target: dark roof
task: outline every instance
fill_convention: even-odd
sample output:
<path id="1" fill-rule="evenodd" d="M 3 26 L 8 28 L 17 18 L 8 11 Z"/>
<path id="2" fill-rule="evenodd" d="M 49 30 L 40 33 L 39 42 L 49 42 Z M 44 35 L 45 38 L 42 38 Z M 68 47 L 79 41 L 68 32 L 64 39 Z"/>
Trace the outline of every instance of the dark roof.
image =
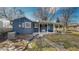
<path id="1" fill-rule="evenodd" d="M 14 19 L 14 21 L 17 20 L 21 19 L 25 19 L 31 22 L 34 22 L 29 19 L 25 17 L 21 17 L 21 18 Z"/>

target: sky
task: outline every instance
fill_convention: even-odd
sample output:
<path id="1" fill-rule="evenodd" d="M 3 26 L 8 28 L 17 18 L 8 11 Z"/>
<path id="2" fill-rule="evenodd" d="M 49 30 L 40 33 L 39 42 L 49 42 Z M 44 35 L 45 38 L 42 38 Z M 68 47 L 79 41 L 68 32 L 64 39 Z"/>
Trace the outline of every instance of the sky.
<path id="1" fill-rule="evenodd" d="M 37 8 L 35 7 L 21 7 L 20 9 L 23 11 L 26 17 L 32 20 L 36 20 L 35 19 L 33 15 L 37 10 Z"/>
<path id="2" fill-rule="evenodd" d="M 20 7 L 20 8 L 24 13 L 26 17 L 32 20 L 36 20 L 35 19 L 33 15 L 37 10 L 38 7 Z M 74 14 L 76 17 L 71 17 L 71 20 L 70 18 L 72 24 L 73 23 L 79 23 L 79 7 L 78 10 L 76 10 Z M 61 13 L 59 9 L 56 13 L 56 16 L 59 16 Z"/>

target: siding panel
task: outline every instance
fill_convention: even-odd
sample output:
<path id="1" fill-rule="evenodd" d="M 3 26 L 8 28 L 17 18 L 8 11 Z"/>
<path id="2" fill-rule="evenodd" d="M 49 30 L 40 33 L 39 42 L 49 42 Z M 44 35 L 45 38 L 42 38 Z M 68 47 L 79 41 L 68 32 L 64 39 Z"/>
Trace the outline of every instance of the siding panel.
<path id="1" fill-rule="evenodd" d="M 14 31 L 18 34 L 32 34 L 33 32 L 33 27 L 32 22 L 28 19 L 24 17 L 23 18 L 15 19 L 13 22 L 13 31 Z M 25 22 L 31 22 L 31 28 L 24 28 L 22 27 L 22 23 L 24 23 Z M 18 26 L 21 25 L 21 27 Z"/>

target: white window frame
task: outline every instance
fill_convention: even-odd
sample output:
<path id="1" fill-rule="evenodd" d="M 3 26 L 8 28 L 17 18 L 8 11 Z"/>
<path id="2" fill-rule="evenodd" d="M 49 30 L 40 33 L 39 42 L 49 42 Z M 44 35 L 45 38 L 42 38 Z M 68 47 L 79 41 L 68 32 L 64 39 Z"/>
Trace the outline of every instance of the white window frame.
<path id="1" fill-rule="evenodd" d="M 25 23 L 22 23 L 22 28 L 25 28 Z"/>
<path id="2" fill-rule="evenodd" d="M 34 28 L 38 28 L 38 23 L 34 23 Z"/>
<path id="3" fill-rule="evenodd" d="M 31 22 L 25 22 L 25 28 L 31 28 Z"/>

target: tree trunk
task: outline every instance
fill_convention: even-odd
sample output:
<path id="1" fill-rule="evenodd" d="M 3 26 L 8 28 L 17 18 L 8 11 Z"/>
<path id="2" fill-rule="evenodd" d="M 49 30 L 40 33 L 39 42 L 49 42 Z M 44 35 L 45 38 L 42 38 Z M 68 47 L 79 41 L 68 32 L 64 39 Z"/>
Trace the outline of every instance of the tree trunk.
<path id="1" fill-rule="evenodd" d="M 66 34 L 67 31 L 67 27 L 68 29 L 67 22 L 64 27 L 65 31 Z"/>

